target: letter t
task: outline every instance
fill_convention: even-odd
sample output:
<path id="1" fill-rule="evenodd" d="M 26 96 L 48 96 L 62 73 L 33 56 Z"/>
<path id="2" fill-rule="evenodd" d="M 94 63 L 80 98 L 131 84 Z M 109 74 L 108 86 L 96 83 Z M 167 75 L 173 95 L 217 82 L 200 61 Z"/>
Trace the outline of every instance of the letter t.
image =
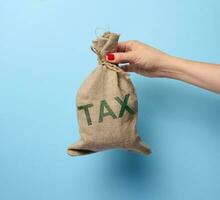
<path id="1" fill-rule="evenodd" d="M 88 126 L 91 125 L 92 125 L 91 116 L 90 118 L 89 108 L 94 106 L 92 105 L 94 104 L 86 104 L 88 105 L 78 106 L 78 110 L 84 110 L 84 111 L 88 125 Z"/>

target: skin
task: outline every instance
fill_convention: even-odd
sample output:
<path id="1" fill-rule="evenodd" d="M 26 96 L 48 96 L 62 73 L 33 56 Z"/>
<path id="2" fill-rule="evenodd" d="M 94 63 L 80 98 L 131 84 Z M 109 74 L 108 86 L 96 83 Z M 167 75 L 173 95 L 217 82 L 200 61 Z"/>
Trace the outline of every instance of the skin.
<path id="1" fill-rule="evenodd" d="M 183 81 L 205 89 L 215 92 L 220 94 L 220 65 L 193 61 L 172 56 L 148 45 L 137 41 L 128 41 L 124 42 L 120 42 L 118 45 L 117 52 L 113 53 L 114 60 L 108 60 L 108 56 L 106 56 L 106 61 L 117 64 L 120 63 L 129 63 L 129 65 L 123 66 L 122 69 L 127 72 L 135 72 L 142 75 L 150 77 L 162 77 L 175 79 Z"/>

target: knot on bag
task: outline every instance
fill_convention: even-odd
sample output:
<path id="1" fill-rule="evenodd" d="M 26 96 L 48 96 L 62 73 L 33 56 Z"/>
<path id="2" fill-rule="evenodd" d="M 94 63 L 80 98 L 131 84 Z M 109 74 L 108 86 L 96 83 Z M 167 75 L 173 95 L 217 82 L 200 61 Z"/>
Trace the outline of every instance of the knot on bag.
<path id="1" fill-rule="evenodd" d="M 128 75 L 129 74 L 125 72 L 119 67 L 115 64 L 111 63 L 107 61 L 106 60 L 102 55 L 96 48 L 91 46 L 91 50 L 98 56 L 99 63 L 103 66 L 104 66 L 109 69 L 121 74 L 125 76 L 126 79 L 129 79 Z"/>

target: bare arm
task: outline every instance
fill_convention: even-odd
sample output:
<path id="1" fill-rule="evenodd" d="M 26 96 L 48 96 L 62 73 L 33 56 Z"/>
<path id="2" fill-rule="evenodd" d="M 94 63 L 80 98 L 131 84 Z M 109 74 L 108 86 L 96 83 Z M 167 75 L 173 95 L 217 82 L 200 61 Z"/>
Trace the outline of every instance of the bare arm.
<path id="1" fill-rule="evenodd" d="M 187 60 L 175 57 L 170 57 L 166 62 L 158 73 L 159 74 L 163 77 L 178 79 L 205 89 L 215 92 L 220 93 L 220 65 L 198 62 Z"/>
<path id="2" fill-rule="evenodd" d="M 137 41 L 130 41 L 126 42 L 119 43 L 117 52 L 106 56 L 107 61 L 114 63 L 127 63 L 131 64 L 123 68 L 124 70 L 130 72 L 135 72 L 141 74 L 145 76 L 154 77 L 162 77 L 171 78 L 184 81 L 202 88 L 218 93 L 220 93 L 220 65 L 216 64 L 212 64 L 192 61 L 184 59 L 171 56 L 163 52 L 148 45 L 141 43 Z"/>

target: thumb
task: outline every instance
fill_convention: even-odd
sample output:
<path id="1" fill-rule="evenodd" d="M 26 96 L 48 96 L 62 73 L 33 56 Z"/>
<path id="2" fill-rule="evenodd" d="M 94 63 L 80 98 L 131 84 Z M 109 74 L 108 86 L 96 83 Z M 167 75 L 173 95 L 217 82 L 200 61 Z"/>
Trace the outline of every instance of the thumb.
<path id="1" fill-rule="evenodd" d="M 115 63 L 120 63 L 131 62 L 131 57 L 132 59 L 130 52 L 121 53 L 121 52 L 119 53 L 109 53 L 106 55 L 106 59 L 108 62 Z"/>

